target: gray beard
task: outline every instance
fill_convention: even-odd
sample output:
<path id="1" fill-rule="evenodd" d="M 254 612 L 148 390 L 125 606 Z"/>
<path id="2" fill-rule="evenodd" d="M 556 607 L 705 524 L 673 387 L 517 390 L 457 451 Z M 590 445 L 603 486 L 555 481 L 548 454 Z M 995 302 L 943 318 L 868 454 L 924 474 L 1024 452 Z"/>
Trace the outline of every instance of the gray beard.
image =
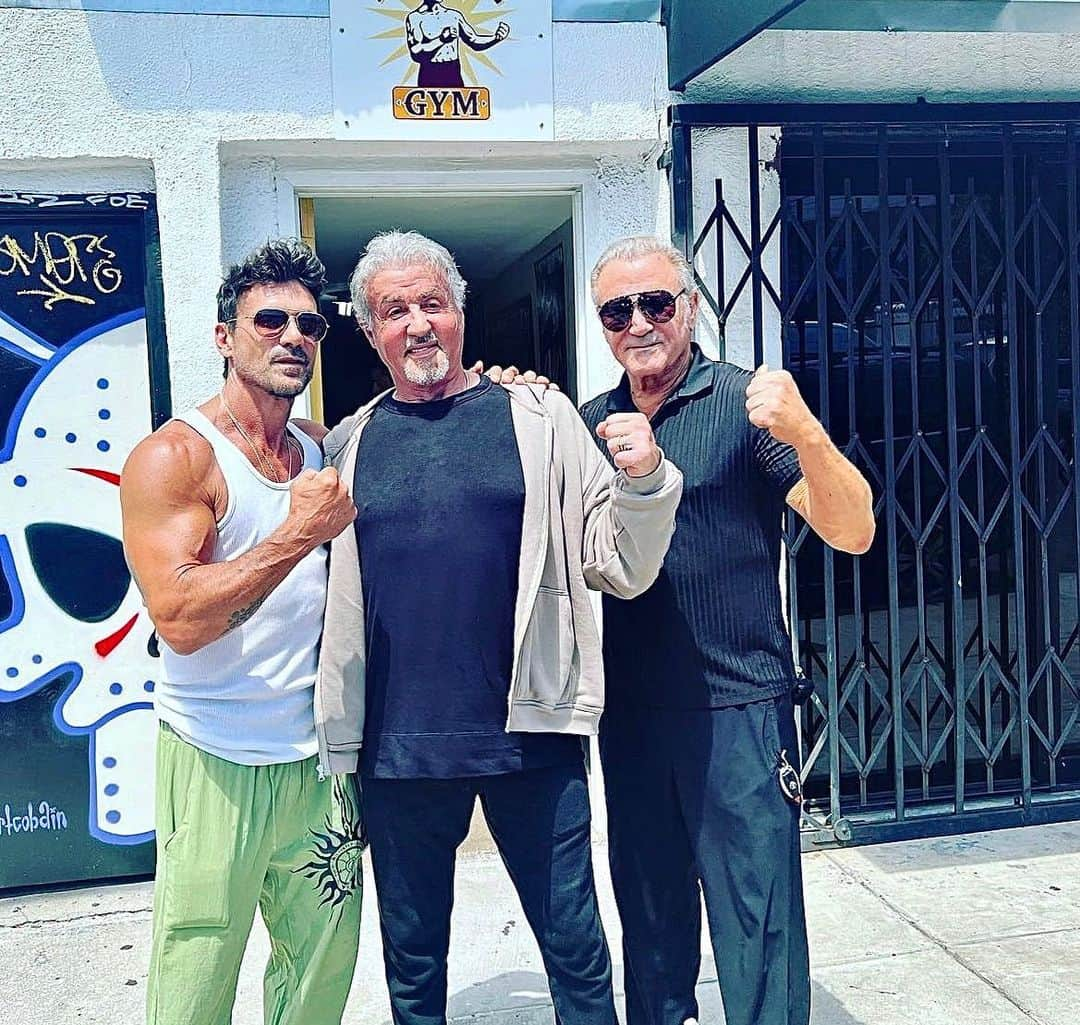
<path id="1" fill-rule="evenodd" d="M 406 356 L 403 369 L 406 379 L 411 383 L 420 387 L 428 387 L 444 380 L 450 371 L 450 363 L 446 352 L 440 348 L 431 356 L 421 361 Z"/>

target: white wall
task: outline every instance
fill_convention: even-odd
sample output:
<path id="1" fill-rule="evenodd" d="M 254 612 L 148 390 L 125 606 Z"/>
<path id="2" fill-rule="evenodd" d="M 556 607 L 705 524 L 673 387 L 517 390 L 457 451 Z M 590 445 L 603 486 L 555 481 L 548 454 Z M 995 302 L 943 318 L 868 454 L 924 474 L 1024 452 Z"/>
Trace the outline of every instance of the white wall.
<path id="1" fill-rule="evenodd" d="M 223 266 L 268 237 L 296 228 L 288 182 L 299 166 L 309 171 L 353 169 L 380 172 L 390 184 L 405 166 L 428 166 L 433 159 L 432 147 L 405 143 L 340 143 L 333 140 L 328 20 L 192 15 L 139 15 L 1 8 L 0 105 L 0 188 L 79 191 L 136 187 L 157 190 L 174 407 L 193 403 L 219 386 L 219 367 L 210 345 L 216 290 Z M 498 164 L 508 169 L 575 168 L 591 182 L 584 212 L 583 258 L 589 265 L 606 241 L 625 231 L 653 230 L 666 204 L 656 166 L 666 103 L 663 29 L 655 24 L 556 24 L 554 29 L 555 143 L 440 145 L 437 158 L 446 171 L 468 178 L 474 171 Z"/>
<path id="2" fill-rule="evenodd" d="M 185 407 L 216 388 L 218 368 L 210 346 L 215 292 L 223 265 L 272 235 L 296 231 L 292 184 L 296 177 L 355 170 L 392 185 L 406 168 L 425 168 L 467 183 L 478 173 L 572 172 L 581 180 L 579 264 L 587 271 L 609 241 L 624 234 L 668 230 L 667 184 L 655 163 L 667 131 L 664 28 L 651 23 L 554 25 L 555 142 L 544 144 L 447 144 L 437 148 L 404 142 L 358 143 L 333 140 L 327 19 L 118 14 L 0 8 L 0 110 L 0 187 L 79 191 L 135 187 L 157 189 L 174 404 Z M 1080 35 L 769 31 L 704 75 L 684 98 L 730 102 L 792 100 L 1027 100 L 1075 98 L 1080 92 Z M 579 328 L 580 392 L 584 397 L 613 384 L 617 372 L 593 316 L 582 316 Z M 728 143 L 701 141 L 700 147 L 719 147 L 694 170 L 701 190 L 720 169 L 729 177 L 747 173 Z"/>

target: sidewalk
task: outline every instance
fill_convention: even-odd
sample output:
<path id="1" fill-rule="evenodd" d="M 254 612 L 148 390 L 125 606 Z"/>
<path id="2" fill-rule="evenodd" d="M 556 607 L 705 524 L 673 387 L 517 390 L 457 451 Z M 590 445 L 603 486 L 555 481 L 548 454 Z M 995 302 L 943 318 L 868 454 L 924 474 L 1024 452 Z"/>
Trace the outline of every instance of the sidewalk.
<path id="1" fill-rule="evenodd" d="M 1080 823 L 808 854 L 804 857 L 813 964 L 815 1025 L 1074 1025 L 1080 1006 Z M 151 884 L 137 884 L 0 900 L 0 958 L 7 980 L 4 1021 L 17 1025 L 137 1025 L 142 1019 L 150 928 Z M 480 852 L 460 858 L 451 961 L 449 1014 L 456 1021 L 490 1025 L 547 1025 L 553 1020 L 536 948 L 498 858 Z M 371 880 L 369 876 L 359 965 L 346 1025 L 380 1025 L 389 1021 Z M 243 969 L 234 1023 L 244 1025 L 261 1023 L 261 972 L 268 948 L 261 924 L 257 924 Z M 595 849 L 603 913 L 617 966 L 616 983 L 621 997 L 622 978 L 618 928 L 602 846 Z M 723 1022 L 711 954 L 703 964 L 700 992 L 703 1025 Z"/>

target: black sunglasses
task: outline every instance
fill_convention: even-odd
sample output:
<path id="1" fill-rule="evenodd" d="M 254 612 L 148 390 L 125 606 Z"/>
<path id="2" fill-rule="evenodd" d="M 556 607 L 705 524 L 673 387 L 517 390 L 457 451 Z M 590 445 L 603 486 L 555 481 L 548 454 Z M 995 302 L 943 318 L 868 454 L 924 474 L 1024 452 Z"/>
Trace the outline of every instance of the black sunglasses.
<path id="1" fill-rule="evenodd" d="M 294 320 L 298 331 L 304 338 L 314 342 L 320 342 L 328 332 L 328 321 L 320 313 L 309 311 L 294 313 L 285 310 L 273 308 L 265 308 L 257 311 L 251 316 L 233 318 L 229 323 L 234 323 L 240 320 L 247 320 L 253 323 L 256 333 L 263 337 L 275 337 L 283 333 L 290 320 Z"/>
<path id="2" fill-rule="evenodd" d="M 649 291 L 613 298 L 602 304 L 598 309 L 598 315 L 605 329 L 614 332 L 620 332 L 626 329 L 632 319 L 634 307 L 638 308 L 644 317 L 652 324 L 661 324 L 669 322 L 675 315 L 678 298 L 685 294 L 685 288 L 674 295 L 666 290 Z"/>

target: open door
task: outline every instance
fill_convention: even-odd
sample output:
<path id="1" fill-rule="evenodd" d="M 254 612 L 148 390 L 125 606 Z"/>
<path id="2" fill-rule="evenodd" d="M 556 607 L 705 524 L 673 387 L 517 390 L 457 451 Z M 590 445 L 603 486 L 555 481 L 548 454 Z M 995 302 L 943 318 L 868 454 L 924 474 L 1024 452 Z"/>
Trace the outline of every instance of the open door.
<path id="1" fill-rule="evenodd" d="M 331 324 L 312 383 L 311 415 L 332 425 L 390 384 L 389 376 L 352 316 L 347 283 L 359 255 L 370 238 L 380 231 L 415 229 L 446 246 L 453 253 L 468 284 L 464 357 L 467 366 L 479 358 L 487 364 L 512 364 L 548 375 L 575 399 L 576 379 L 572 196 L 568 193 L 539 194 L 402 192 L 398 190 L 345 197 L 301 198 L 301 234 L 326 264 L 331 283 L 321 299 L 321 309 Z"/>

